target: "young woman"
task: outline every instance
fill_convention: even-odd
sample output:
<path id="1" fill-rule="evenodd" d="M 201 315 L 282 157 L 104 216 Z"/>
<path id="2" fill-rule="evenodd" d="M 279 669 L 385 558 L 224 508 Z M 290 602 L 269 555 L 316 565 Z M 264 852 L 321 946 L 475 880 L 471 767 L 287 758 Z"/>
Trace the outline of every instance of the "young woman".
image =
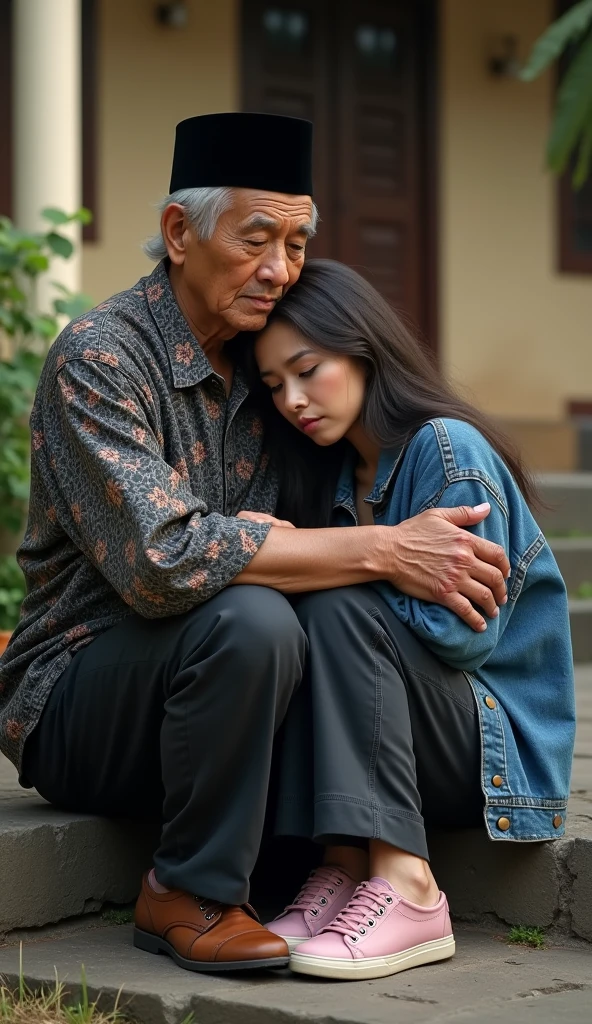
<path id="1" fill-rule="evenodd" d="M 536 501 L 533 485 L 511 445 L 492 423 L 450 389 L 400 318 L 365 280 L 352 270 L 332 261 L 310 260 L 255 342 L 255 353 L 281 486 L 279 515 L 297 526 L 391 525 L 436 507 L 489 505 L 489 514 L 475 530 L 504 547 L 512 564 L 505 605 L 476 631 L 448 609 L 404 594 L 388 583 L 303 595 L 294 604 L 309 640 L 309 674 L 288 714 L 283 748 L 277 833 L 310 837 L 325 844 L 324 865 L 311 875 L 292 904 L 268 927 L 289 941 L 293 971 L 337 978 L 377 977 L 453 955 L 454 944 L 446 900 L 429 869 L 425 824 L 450 828 L 484 825 L 491 840 L 535 841 L 557 838 L 564 832 L 575 724 L 572 661 L 565 587 L 552 554 L 528 507 Z M 479 608 L 479 584 L 472 603 Z"/>

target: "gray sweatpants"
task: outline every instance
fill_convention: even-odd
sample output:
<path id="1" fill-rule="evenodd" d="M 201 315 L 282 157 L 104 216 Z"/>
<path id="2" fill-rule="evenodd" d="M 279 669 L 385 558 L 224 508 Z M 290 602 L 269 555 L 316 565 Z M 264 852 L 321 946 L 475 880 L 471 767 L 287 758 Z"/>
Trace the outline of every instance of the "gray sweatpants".
<path id="1" fill-rule="evenodd" d="M 440 662 L 397 618 L 377 591 L 367 584 L 308 594 L 292 602 L 310 644 L 304 680 L 291 703 L 285 723 L 281 758 L 276 833 L 313 838 L 323 842 L 347 841 L 347 837 L 378 838 L 428 859 L 424 823 L 446 827 L 473 826 L 483 823 L 483 796 L 480 783 L 481 757 L 479 725 L 472 690 L 463 673 Z"/>

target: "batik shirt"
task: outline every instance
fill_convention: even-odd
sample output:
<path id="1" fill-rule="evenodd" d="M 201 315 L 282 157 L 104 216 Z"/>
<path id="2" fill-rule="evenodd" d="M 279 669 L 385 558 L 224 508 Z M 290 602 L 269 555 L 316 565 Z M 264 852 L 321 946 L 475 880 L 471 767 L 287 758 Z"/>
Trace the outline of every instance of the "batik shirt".
<path id="1" fill-rule="evenodd" d="M 235 518 L 240 510 L 275 511 L 276 482 L 263 447 L 263 428 L 242 372 L 237 367 L 228 399 L 223 379 L 214 372 L 177 305 L 164 264 L 159 264 L 150 276 L 70 323 L 52 346 L 41 377 L 31 417 L 32 473 L 28 527 L 18 557 L 28 588 L 20 622 L 0 663 L 0 749 L 20 768 L 24 741 L 37 723 L 53 686 L 80 647 L 133 612 L 148 619 L 184 613 L 218 593 L 247 565 L 264 540 L 270 527 Z"/>

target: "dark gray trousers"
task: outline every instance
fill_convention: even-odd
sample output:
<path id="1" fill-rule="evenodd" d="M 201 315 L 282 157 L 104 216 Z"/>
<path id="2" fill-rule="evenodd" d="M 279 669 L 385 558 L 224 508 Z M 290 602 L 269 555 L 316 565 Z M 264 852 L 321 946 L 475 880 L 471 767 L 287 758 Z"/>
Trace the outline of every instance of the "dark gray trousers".
<path id="1" fill-rule="evenodd" d="M 322 842 L 346 841 L 348 837 L 380 839 L 428 859 L 424 823 L 438 827 L 472 827 L 483 823 L 483 796 L 481 788 L 481 748 L 478 716 L 471 687 L 463 673 L 440 662 L 397 618 L 375 588 L 367 584 L 311 593 L 295 599 L 293 605 L 310 643 L 305 678 L 291 704 L 283 728 L 275 834 L 310 837 Z"/>
<path id="2" fill-rule="evenodd" d="M 250 878 L 260 849 L 268 791 L 274 738 L 302 676 L 307 640 L 288 601 L 273 589 L 241 586 L 228 588 L 187 614 L 153 621 L 132 615 L 79 651 L 56 684 L 39 724 L 25 745 L 23 774 L 49 802 L 71 811 L 163 821 L 160 845 L 153 858 L 160 883 L 235 905 L 248 900 Z"/>
<path id="3" fill-rule="evenodd" d="M 23 773 L 47 800 L 66 809 L 103 815 L 161 819 L 162 839 L 154 860 L 161 883 L 229 903 L 244 903 L 261 841 L 275 733 L 286 718 L 280 750 L 277 831 L 283 834 L 356 842 L 376 836 L 427 857 L 422 815 L 430 822 L 455 826 L 477 824 L 481 814 L 479 733 L 470 688 L 463 675 L 441 664 L 401 625 L 371 586 L 351 587 L 298 597 L 291 603 L 273 589 L 233 586 L 183 616 L 151 621 L 132 615 L 79 651 L 54 688 L 40 722 L 26 744 Z"/>

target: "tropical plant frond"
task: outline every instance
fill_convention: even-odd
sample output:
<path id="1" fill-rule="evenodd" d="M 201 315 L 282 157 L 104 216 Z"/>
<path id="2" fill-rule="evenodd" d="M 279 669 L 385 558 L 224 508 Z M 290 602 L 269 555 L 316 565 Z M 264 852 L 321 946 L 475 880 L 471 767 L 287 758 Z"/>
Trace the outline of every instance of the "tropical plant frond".
<path id="1" fill-rule="evenodd" d="M 575 55 L 562 81 L 558 92 L 555 115 L 547 148 L 547 161 L 549 168 L 558 174 L 564 171 L 572 151 L 592 114 L 592 32 Z"/>
<path id="2" fill-rule="evenodd" d="M 592 104 L 588 121 L 584 128 L 581 140 L 577 161 L 572 180 L 572 183 L 575 189 L 580 189 L 585 183 L 592 169 Z"/>
<path id="3" fill-rule="evenodd" d="M 531 81 L 537 77 L 555 60 L 559 57 L 570 43 L 577 42 L 592 25 L 592 0 L 581 0 L 576 4 L 550 26 L 537 41 L 525 66 L 520 73 L 520 78 L 525 81 Z"/>

